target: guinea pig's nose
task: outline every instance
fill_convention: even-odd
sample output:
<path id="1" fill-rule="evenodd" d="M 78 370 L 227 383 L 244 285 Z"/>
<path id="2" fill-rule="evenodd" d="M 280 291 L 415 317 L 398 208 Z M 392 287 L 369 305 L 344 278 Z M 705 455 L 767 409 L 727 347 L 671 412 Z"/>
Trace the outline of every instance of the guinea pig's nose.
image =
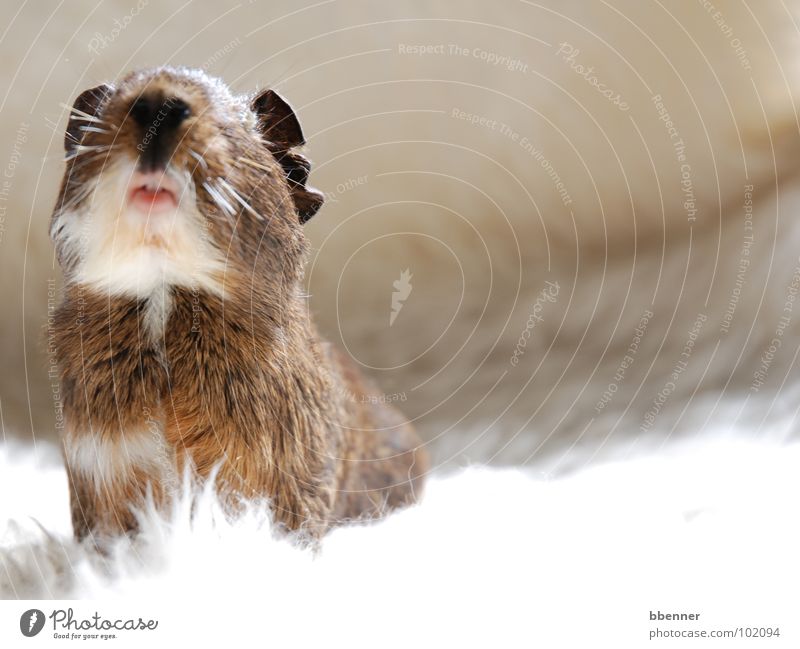
<path id="1" fill-rule="evenodd" d="M 189 106 L 183 100 L 173 97 L 165 99 L 155 96 L 140 96 L 132 104 L 130 110 L 131 117 L 141 126 L 147 128 L 153 126 L 157 129 L 163 125 L 166 129 L 173 129 L 180 125 L 191 113 Z"/>
<path id="2" fill-rule="evenodd" d="M 153 121 L 158 109 L 158 102 L 152 97 L 141 96 L 137 98 L 131 106 L 130 111 L 131 116 L 140 126 L 150 126 Z"/>

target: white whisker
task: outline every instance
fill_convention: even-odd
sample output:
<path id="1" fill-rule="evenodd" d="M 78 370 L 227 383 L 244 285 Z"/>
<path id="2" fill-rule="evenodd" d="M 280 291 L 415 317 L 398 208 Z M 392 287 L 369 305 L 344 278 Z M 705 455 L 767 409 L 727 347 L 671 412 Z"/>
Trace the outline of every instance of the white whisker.
<path id="1" fill-rule="evenodd" d="M 240 161 L 249 165 L 256 168 L 266 171 L 271 171 L 269 167 L 250 159 L 242 157 L 243 158 L 239 158 Z"/>
<path id="2" fill-rule="evenodd" d="M 224 179 L 220 178 L 219 182 L 223 188 L 227 190 L 229 194 L 249 212 L 259 220 L 263 220 L 263 216 L 256 212 L 244 198 Z"/>
<path id="3" fill-rule="evenodd" d="M 96 185 L 92 183 L 85 183 L 80 185 L 80 189 L 71 195 L 70 199 L 57 206 L 61 212 L 65 212 L 71 210 L 90 196 L 96 190 Z"/>
<path id="4" fill-rule="evenodd" d="M 89 114 L 65 103 L 61 102 L 59 105 L 74 114 L 69 117 L 72 119 L 78 119 L 80 118 L 89 121 L 101 122 L 101 120 L 95 116 Z"/>
<path id="5" fill-rule="evenodd" d="M 59 105 L 64 108 L 70 111 L 69 120 L 81 121 L 85 121 L 98 124 L 109 127 L 115 130 L 119 129 L 116 125 L 108 123 L 96 116 L 85 112 L 61 102 Z"/>
<path id="6" fill-rule="evenodd" d="M 232 205 L 228 202 L 218 189 L 209 182 L 207 180 L 203 185 L 217 205 L 230 216 L 235 215 L 235 210 Z"/>
<path id="7" fill-rule="evenodd" d="M 192 149 L 188 149 L 189 154 L 198 161 L 198 162 L 204 169 L 204 170 L 208 171 L 208 166 L 204 158 L 198 153 Z"/>
<path id="8" fill-rule="evenodd" d="M 88 126 L 84 125 L 79 127 L 80 130 L 86 132 L 94 132 L 104 134 L 110 134 L 110 131 L 93 126 Z"/>
<path id="9" fill-rule="evenodd" d="M 87 153 L 97 153 L 110 151 L 113 147 L 110 145 L 94 146 L 76 145 L 71 153 L 64 157 L 64 161 L 69 161 Z"/>

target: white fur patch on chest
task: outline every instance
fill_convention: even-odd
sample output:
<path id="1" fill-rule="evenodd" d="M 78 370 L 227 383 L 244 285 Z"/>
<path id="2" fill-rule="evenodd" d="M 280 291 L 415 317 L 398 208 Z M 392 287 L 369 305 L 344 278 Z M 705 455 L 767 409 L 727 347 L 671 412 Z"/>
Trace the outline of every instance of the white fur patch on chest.
<path id="1" fill-rule="evenodd" d="M 170 288 L 162 283 L 160 286 L 155 286 L 152 292 L 146 300 L 144 306 L 142 318 L 142 325 L 145 334 L 149 336 L 152 341 L 157 342 L 163 341 L 165 330 L 172 306 L 172 299 Z"/>
<path id="2" fill-rule="evenodd" d="M 134 477 L 134 472 L 141 471 L 149 475 L 151 480 L 166 484 L 177 483 L 177 475 L 174 449 L 166 443 L 161 426 L 154 421 L 144 428 L 124 432 L 114 437 L 86 432 L 70 432 L 65 435 L 64 442 L 65 461 L 70 471 L 91 482 L 98 491 L 115 490 Z"/>
<path id="3" fill-rule="evenodd" d="M 225 269 L 224 257 L 212 242 L 205 218 L 197 209 L 193 184 L 184 178 L 179 205 L 171 212 L 148 215 L 136 212 L 126 204 L 126 189 L 133 170 L 133 165 L 120 163 L 103 171 L 90 195 L 81 208 L 67 209 L 57 215 L 52 227 L 53 237 L 62 257 L 71 282 L 85 285 L 111 294 L 147 298 L 163 286 L 179 286 L 222 295 L 222 279 Z"/>

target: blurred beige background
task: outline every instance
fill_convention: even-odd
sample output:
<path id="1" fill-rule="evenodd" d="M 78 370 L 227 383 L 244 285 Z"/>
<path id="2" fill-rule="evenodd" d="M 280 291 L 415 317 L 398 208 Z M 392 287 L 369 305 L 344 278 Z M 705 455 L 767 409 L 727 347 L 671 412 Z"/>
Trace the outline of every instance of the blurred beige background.
<path id="1" fill-rule="evenodd" d="M 6 3 L 0 111 L 0 300 L 0 399 L 3 435 L 31 439 L 55 436 L 54 384 L 48 375 L 47 314 L 57 295 L 59 276 L 46 230 L 60 175 L 65 108 L 82 89 L 119 77 L 131 68 L 168 64 L 201 67 L 243 93 L 274 86 L 294 104 L 306 132 L 313 184 L 328 195 L 327 205 L 307 226 L 313 249 L 307 273 L 312 307 L 323 334 L 348 351 L 418 425 L 441 463 L 528 462 L 549 458 L 560 467 L 607 450 L 743 424 L 761 435 L 767 418 L 793 411 L 798 314 L 791 307 L 798 264 L 796 167 L 800 145 L 796 107 L 800 45 L 797 3 L 687 2 L 420 2 L 157 2 L 108 0 L 96 3 Z M 390 325 L 393 285 L 408 268 L 411 291 Z M 791 433 L 791 425 L 770 432 Z"/>

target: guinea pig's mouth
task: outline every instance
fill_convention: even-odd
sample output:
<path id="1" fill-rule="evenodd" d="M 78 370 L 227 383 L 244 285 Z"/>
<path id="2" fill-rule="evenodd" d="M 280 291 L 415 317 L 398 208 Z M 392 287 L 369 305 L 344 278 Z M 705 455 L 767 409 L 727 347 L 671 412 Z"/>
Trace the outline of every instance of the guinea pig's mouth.
<path id="1" fill-rule="evenodd" d="M 180 189 L 178 183 L 167 174 L 162 172 L 144 172 L 136 171 L 131 178 L 128 189 L 127 200 L 128 204 L 135 209 L 146 214 L 155 214 L 169 211 L 173 211 L 177 208 Z"/>

